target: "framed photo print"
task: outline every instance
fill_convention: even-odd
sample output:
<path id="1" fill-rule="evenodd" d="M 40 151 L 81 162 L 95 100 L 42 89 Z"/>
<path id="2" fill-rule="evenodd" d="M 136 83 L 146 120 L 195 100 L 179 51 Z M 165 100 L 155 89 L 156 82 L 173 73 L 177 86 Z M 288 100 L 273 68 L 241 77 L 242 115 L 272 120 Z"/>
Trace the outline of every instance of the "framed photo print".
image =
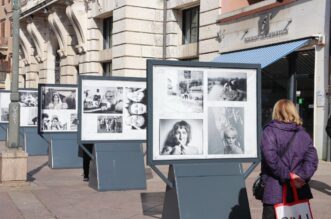
<path id="1" fill-rule="evenodd" d="M 20 114 L 20 127 L 36 127 L 37 125 L 38 115 L 38 93 L 37 89 L 22 89 L 18 90 L 19 94 Z M 9 105 L 11 101 L 10 98 L 10 91 L 6 90 L 2 91 L 0 91 L 0 123 L 9 123 Z"/>
<path id="2" fill-rule="evenodd" d="M 0 123 L 9 123 L 9 105 L 11 101 L 10 98 L 10 92 L 8 91 L 0 91 Z"/>
<path id="3" fill-rule="evenodd" d="M 38 123 L 38 90 L 36 89 L 20 89 L 19 91 L 19 95 L 20 101 L 19 99 L 20 107 L 20 127 L 37 127 Z"/>
<path id="4" fill-rule="evenodd" d="M 226 161 L 233 160 L 240 162 L 259 160 L 259 140 L 261 124 L 260 113 L 260 65 L 250 64 L 240 64 L 205 62 L 191 62 L 148 60 L 147 64 L 148 68 L 147 75 L 149 112 L 148 117 L 148 164 L 166 164 L 196 162 Z"/>
<path id="5" fill-rule="evenodd" d="M 72 85 L 46 84 L 39 84 L 38 91 L 39 95 L 38 120 L 38 133 L 44 133 L 75 132 L 77 131 L 78 123 L 77 111 L 78 105 L 78 89 L 76 85 Z"/>
<path id="6" fill-rule="evenodd" d="M 147 97 L 146 82 L 144 78 L 102 77 L 86 77 L 80 77 L 79 88 L 79 129 L 79 138 L 81 142 L 114 141 L 146 141 L 147 113 Z"/>

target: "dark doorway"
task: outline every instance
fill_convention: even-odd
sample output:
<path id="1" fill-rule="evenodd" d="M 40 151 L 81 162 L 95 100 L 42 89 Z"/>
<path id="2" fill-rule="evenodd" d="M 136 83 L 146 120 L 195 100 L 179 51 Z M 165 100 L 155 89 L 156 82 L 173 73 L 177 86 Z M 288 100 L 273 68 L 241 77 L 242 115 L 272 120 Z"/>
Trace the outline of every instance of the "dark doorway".
<path id="1" fill-rule="evenodd" d="M 314 100 L 314 76 L 315 50 L 306 50 L 304 51 L 300 51 L 294 52 L 287 56 L 282 58 L 276 62 L 262 69 L 262 121 L 263 125 L 270 121 L 273 107 L 276 101 L 283 98 L 291 99 L 295 102 L 304 123 L 303 125 L 310 135 L 313 136 Z"/>

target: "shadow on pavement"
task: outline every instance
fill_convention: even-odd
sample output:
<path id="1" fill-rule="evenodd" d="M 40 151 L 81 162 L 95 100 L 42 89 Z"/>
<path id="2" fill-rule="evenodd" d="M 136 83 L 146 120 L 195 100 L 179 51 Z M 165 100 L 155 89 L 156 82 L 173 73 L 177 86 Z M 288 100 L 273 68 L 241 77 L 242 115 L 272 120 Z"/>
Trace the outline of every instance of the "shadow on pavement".
<path id="1" fill-rule="evenodd" d="M 45 162 L 45 163 L 38 167 L 32 170 L 27 173 L 27 178 L 29 179 L 26 179 L 30 182 L 33 182 L 35 179 L 33 176 L 46 166 L 48 165 L 48 161 Z"/>
<path id="2" fill-rule="evenodd" d="M 328 195 L 331 196 L 331 186 L 323 182 L 315 180 L 311 180 L 309 184 L 311 188 L 312 188 Z"/>
<path id="3" fill-rule="evenodd" d="M 151 168 L 145 168 L 145 173 L 147 181 L 148 179 L 152 179 L 153 177 L 153 173 Z"/>
<path id="4" fill-rule="evenodd" d="M 141 201 L 144 215 L 149 216 L 156 218 L 161 219 L 162 215 L 164 198 L 165 194 L 164 192 L 152 192 L 150 193 L 141 193 Z"/>
<path id="5" fill-rule="evenodd" d="M 232 207 L 232 211 L 230 213 L 228 218 L 231 219 L 247 218 L 245 219 L 251 218 L 250 213 L 248 202 L 247 192 L 245 188 L 242 188 L 239 193 L 238 202 L 239 205 L 234 205 L 236 206 Z"/>

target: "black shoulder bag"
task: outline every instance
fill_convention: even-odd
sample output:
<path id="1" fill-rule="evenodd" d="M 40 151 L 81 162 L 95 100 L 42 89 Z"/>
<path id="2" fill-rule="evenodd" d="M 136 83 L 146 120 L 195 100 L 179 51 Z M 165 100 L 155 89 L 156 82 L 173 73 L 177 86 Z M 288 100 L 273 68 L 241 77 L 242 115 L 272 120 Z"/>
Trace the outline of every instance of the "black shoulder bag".
<path id="1" fill-rule="evenodd" d="M 262 200 L 263 198 L 264 189 L 265 185 L 261 177 L 261 173 L 262 174 L 261 172 L 254 182 L 252 188 L 254 197 L 258 200 Z M 287 151 L 288 151 L 292 144 L 294 138 L 296 134 L 296 131 L 291 138 L 288 144 L 287 145 L 286 149 L 281 153 L 280 158 L 281 160 L 284 154 L 285 155 Z"/>

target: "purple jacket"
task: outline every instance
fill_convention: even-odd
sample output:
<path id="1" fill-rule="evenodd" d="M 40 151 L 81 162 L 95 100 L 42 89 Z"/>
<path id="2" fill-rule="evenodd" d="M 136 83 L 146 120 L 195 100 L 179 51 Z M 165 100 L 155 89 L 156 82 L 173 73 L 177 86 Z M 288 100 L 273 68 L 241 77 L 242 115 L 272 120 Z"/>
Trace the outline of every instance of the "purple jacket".
<path id="1" fill-rule="evenodd" d="M 261 146 L 262 158 L 261 170 L 262 174 L 262 179 L 265 183 L 265 188 L 263 198 L 263 203 L 268 204 L 273 204 L 282 203 L 282 184 L 289 181 L 290 177 L 290 172 L 293 172 L 308 182 L 316 170 L 318 165 L 318 159 L 316 150 L 313 145 L 312 140 L 309 135 L 302 126 L 299 126 L 293 123 L 286 123 L 274 120 L 265 126 L 263 133 Z M 312 197 L 309 187 L 307 189 L 298 189 L 299 197 L 301 199 L 307 199 Z M 279 155 L 284 151 L 294 132 L 296 135 L 289 150 L 284 154 L 281 161 Z"/>

